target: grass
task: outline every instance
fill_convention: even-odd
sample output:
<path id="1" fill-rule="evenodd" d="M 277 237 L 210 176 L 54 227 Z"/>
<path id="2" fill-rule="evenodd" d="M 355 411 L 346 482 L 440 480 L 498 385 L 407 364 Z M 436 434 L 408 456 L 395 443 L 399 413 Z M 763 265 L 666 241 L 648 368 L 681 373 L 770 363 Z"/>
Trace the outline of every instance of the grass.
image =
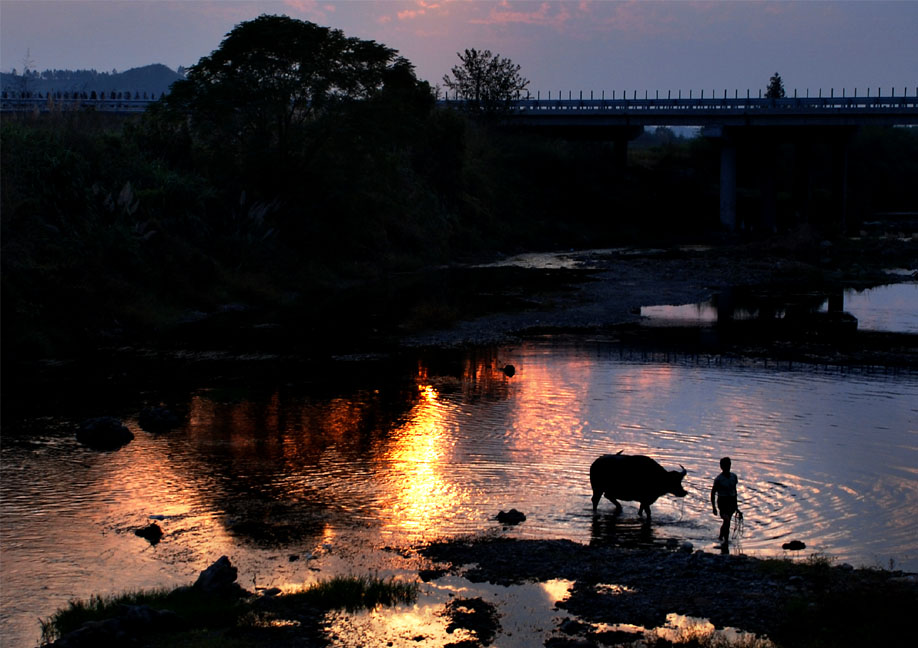
<path id="1" fill-rule="evenodd" d="M 46 619 L 40 620 L 42 631 L 42 642 L 50 642 L 78 628 L 88 621 L 98 621 L 119 616 L 123 606 L 133 606 L 146 605 L 157 610 L 172 610 L 183 620 L 193 619 L 197 624 L 220 626 L 231 625 L 246 611 L 243 601 L 235 597 L 208 596 L 190 587 L 181 587 L 174 589 L 159 588 L 148 590 L 134 590 L 111 596 L 92 595 L 89 600 L 71 600 L 67 607 L 59 610 Z"/>
<path id="2" fill-rule="evenodd" d="M 362 577 L 338 576 L 328 580 L 319 582 L 302 591 L 289 594 L 283 597 L 292 603 L 299 604 L 326 610 L 341 609 L 352 611 L 363 609 L 372 609 L 378 606 L 389 606 L 412 602 L 417 598 L 418 588 L 416 583 L 399 582 L 394 580 L 382 580 L 375 577 Z"/>
<path id="3" fill-rule="evenodd" d="M 162 641 L 153 641 L 157 644 L 200 648 L 210 646 L 240 646 L 259 645 L 260 641 L 254 641 L 245 633 L 286 626 L 285 618 L 299 617 L 308 612 L 322 612 L 339 609 L 353 611 L 413 602 L 417 598 L 418 584 L 368 577 L 338 576 L 312 585 L 300 591 L 271 597 L 210 596 L 190 587 L 130 591 L 111 596 L 93 596 L 88 600 L 75 600 L 46 619 L 41 619 L 42 643 L 50 643 L 87 623 L 121 616 L 124 606 L 146 605 L 157 610 L 170 610 L 178 616 L 179 622 L 175 628 L 158 628 Z"/>

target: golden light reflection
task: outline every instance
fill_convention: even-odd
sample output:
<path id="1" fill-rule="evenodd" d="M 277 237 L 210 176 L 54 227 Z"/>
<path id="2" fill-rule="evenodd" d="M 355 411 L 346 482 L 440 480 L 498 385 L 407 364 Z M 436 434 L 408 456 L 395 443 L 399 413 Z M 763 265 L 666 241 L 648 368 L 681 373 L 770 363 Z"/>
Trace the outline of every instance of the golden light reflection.
<path id="1" fill-rule="evenodd" d="M 515 397 L 513 403 L 512 430 L 512 441 L 514 448 L 541 454 L 554 438 L 578 438 L 580 430 L 589 424 L 584 414 L 592 379 L 592 371 L 595 364 L 587 360 L 573 361 L 559 374 L 556 369 L 541 363 L 526 364 L 525 372 L 517 373 Z"/>
<path id="2" fill-rule="evenodd" d="M 562 601 L 568 597 L 575 582 L 563 579 L 554 579 L 540 583 L 542 589 L 553 604 Z"/>
<path id="3" fill-rule="evenodd" d="M 302 471 L 302 467 L 316 462 L 326 448 L 337 445 L 348 445 L 355 433 L 371 425 L 375 398 L 364 395 L 354 398 L 336 397 L 326 401 L 312 402 L 294 398 L 284 399 L 277 391 L 260 404 L 245 400 L 227 405 L 213 400 L 205 393 L 193 395 L 189 404 L 189 429 L 202 432 L 194 436 L 202 443 L 212 443 L 214 438 L 222 439 L 227 452 L 244 461 L 251 457 L 253 449 L 281 474 L 297 475 Z"/>
<path id="4" fill-rule="evenodd" d="M 601 594 L 608 594 L 617 595 L 636 592 L 637 590 L 631 587 L 617 584 L 597 584 L 596 587 L 597 592 Z"/>
<path id="5" fill-rule="evenodd" d="M 730 645 L 755 645 L 764 648 L 775 646 L 772 642 L 766 638 L 729 627 L 719 630 L 709 620 L 675 613 L 668 613 L 665 625 L 653 629 L 652 633 L 657 637 L 673 643 L 702 643 L 709 642 L 716 645 L 721 641 Z"/>
<path id="6" fill-rule="evenodd" d="M 334 635 L 342 639 L 344 645 L 435 646 L 442 646 L 456 642 L 475 641 L 476 636 L 467 629 L 459 628 L 447 632 L 442 603 L 438 601 L 425 604 L 416 604 L 410 607 L 387 608 L 355 613 L 334 612 L 328 614 L 327 618 Z"/>
<path id="7" fill-rule="evenodd" d="M 445 416 L 438 392 L 434 386 L 428 383 L 422 383 L 417 386 L 420 397 L 404 424 L 393 432 L 392 440 L 382 460 L 389 470 L 380 473 L 390 475 L 391 513 L 382 517 L 402 530 L 415 533 L 435 531 L 437 523 L 450 509 L 461 506 L 457 490 L 443 478 L 442 464 L 446 459 L 445 439 L 442 428 L 445 422 Z"/>

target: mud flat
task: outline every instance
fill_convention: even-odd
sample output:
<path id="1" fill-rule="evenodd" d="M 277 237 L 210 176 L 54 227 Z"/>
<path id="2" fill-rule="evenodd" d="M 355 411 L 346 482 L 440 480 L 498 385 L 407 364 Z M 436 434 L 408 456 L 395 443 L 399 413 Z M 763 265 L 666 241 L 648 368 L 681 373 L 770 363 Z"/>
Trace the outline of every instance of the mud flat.
<path id="1" fill-rule="evenodd" d="M 918 264 L 918 240 L 849 241 L 846 245 L 831 245 L 788 237 L 765 243 L 634 250 L 597 250 L 543 255 L 543 265 L 533 268 L 530 254 L 523 257 L 524 266 L 496 281 L 469 283 L 488 286 L 488 292 L 471 291 L 462 298 L 470 307 L 448 324 L 403 332 L 397 341 L 401 347 L 453 347 L 510 344 L 533 335 L 607 335 L 628 347 L 677 352 L 768 358 L 781 361 L 918 369 L 918 338 L 915 334 L 856 330 L 829 316 L 807 320 L 796 326 L 775 327 L 770 322 L 740 323 L 729 328 L 719 327 L 718 336 L 698 335 L 698 326 L 642 327 L 641 308 L 652 305 L 676 305 L 702 302 L 728 290 L 743 290 L 771 295 L 839 292 L 913 280 Z M 480 309 L 485 297 L 491 308 Z M 511 266 L 518 261 L 509 257 L 505 263 Z M 478 271 L 495 272 L 492 265 Z"/>
<path id="2" fill-rule="evenodd" d="M 918 603 L 918 576 L 885 569 L 855 569 L 820 556 L 763 560 L 741 555 L 724 555 L 686 548 L 589 546 L 565 540 L 519 540 L 503 538 L 481 538 L 432 543 L 420 551 L 438 567 L 420 574 L 429 579 L 448 572 L 460 574 L 471 581 L 507 585 L 556 579 L 574 581 L 568 597 L 556 605 L 580 621 L 564 623 L 559 638 L 551 639 L 550 646 L 626 645 L 642 636 L 615 628 L 634 626 L 662 627 L 671 613 L 708 620 L 718 628 L 728 627 L 762 636 L 784 646 L 802 645 L 827 646 L 900 645 L 913 630 L 912 614 Z"/>

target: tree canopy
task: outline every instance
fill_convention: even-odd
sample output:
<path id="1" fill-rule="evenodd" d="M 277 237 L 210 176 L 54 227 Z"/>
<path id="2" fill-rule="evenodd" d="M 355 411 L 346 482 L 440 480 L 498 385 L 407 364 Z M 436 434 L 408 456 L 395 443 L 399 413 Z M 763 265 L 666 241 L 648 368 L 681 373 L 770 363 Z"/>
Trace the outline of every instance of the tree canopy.
<path id="1" fill-rule="evenodd" d="M 213 137 L 236 139 L 248 144 L 253 137 L 282 151 L 287 148 L 293 128 L 313 120 L 335 105 L 354 100 L 373 97 L 382 90 L 394 71 L 401 71 L 400 80 L 407 74 L 414 80 L 412 66 L 393 49 L 372 41 L 346 37 L 341 31 L 283 16 L 263 15 L 253 20 L 241 23 L 226 35 L 219 48 L 190 68 L 185 79 L 175 83 L 165 105 L 189 117 L 198 136 L 211 129 Z"/>
<path id="2" fill-rule="evenodd" d="M 769 79 L 769 83 L 765 95 L 766 98 L 774 99 L 785 98 L 785 90 L 781 76 L 777 72 Z"/>
<path id="3" fill-rule="evenodd" d="M 503 58 L 489 50 L 478 50 L 473 48 L 457 54 L 462 63 L 451 68 L 452 76 L 444 75 L 443 80 L 446 87 L 460 98 L 466 100 L 473 109 L 491 113 L 505 106 L 507 102 L 517 97 L 528 85 L 529 81 L 520 74 L 520 65 L 513 63 L 509 58 Z"/>

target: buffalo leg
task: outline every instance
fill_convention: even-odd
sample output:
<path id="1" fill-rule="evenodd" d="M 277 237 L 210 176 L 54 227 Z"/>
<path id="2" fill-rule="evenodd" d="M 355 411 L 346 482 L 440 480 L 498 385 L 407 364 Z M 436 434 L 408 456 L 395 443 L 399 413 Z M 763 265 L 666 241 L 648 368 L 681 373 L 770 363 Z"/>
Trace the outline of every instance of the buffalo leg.
<path id="1" fill-rule="evenodd" d="M 606 493 L 605 497 L 615 505 L 615 512 L 616 514 L 621 513 L 622 509 L 622 507 L 620 503 L 613 497 Z"/>
<path id="2" fill-rule="evenodd" d="M 639 516 L 642 517 L 645 510 L 646 511 L 648 521 L 651 517 L 651 513 L 649 504 L 641 503 L 639 509 Z"/>

